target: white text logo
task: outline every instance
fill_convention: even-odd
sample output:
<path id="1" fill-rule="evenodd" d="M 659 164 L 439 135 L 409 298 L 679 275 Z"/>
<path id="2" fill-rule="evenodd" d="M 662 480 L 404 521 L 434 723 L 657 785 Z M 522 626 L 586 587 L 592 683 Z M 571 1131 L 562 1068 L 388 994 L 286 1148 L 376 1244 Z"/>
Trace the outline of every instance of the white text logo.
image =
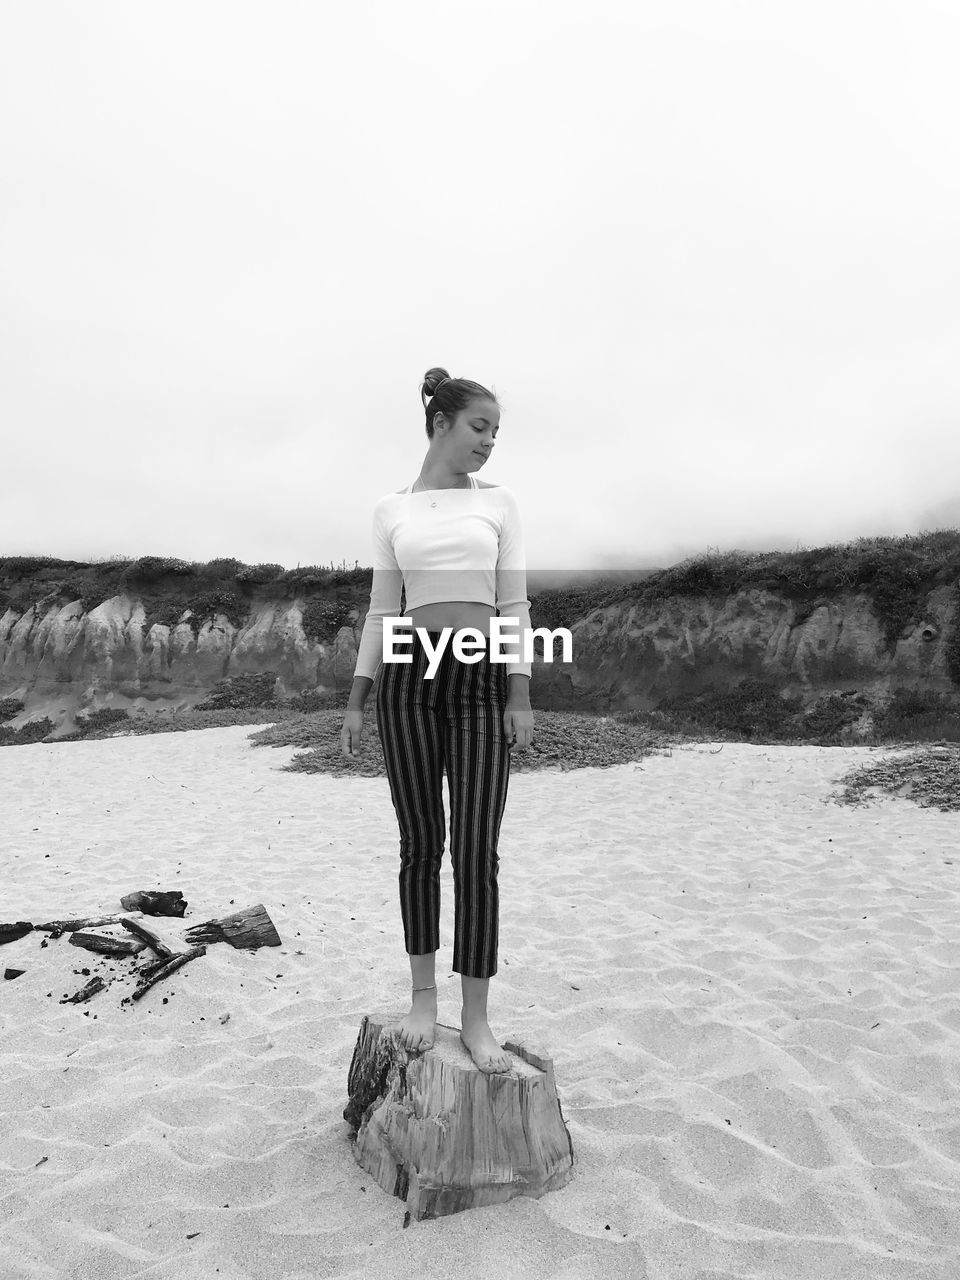
<path id="1" fill-rule="evenodd" d="M 470 664 L 480 662 L 487 652 L 492 663 L 532 662 L 534 654 L 534 638 L 539 636 L 543 643 L 543 661 L 552 663 L 554 641 L 559 637 L 563 662 L 572 662 L 572 634 L 565 628 L 549 629 L 545 627 L 524 629 L 519 649 L 504 650 L 503 644 L 519 645 L 519 617 L 491 617 L 489 642 L 478 628 L 466 627 L 454 633 L 453 628 L 445 627 L 440 631 L 438 643 L 434 646 L 426 629 L 418 627 L 416 633 L 428 657 L 427 680 L 434 677 L 452 634 L 454 656 L 460 661 Z M 384 616 L 382 654 L 383 662 L 413 663 L 412 653 L 397 653 L 394 647 L 397 643 L 407 646 L 412 644 L 413 636 L 410 630 L 410 618 Z"/>

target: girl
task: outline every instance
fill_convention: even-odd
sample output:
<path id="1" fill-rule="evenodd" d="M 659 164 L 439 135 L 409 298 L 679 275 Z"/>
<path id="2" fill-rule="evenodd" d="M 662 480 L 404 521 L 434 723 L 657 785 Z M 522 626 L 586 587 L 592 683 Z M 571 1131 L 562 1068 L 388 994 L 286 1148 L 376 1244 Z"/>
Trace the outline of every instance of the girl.
<path id="1" fill-rule="evenodd" d="M 448 778 L 455 907 L 454 970 L 462 975 L 461 1039 L 480 1071 L 510 1071 L 510 1060 L 497 1043 L 486 1020 L 489 979 L 496 973 L 499 917 L 497 842 L 506 800 L 512 747 L 526 748 L 532 740 L 533 720 L 529 697 L 530 663 L 522 661 L 524 637 L 530 626 L 521 525 L 515 497 L 508 488 L 476 480 L 473 474 L 486 465 L 499 431 L 500 408 L 495 396 L 482 385 L 435 368 L 426 373 L 421 389 L 429 445 L 416 482 L 379 500 L 373 511 L 374 567 L 371 595 L 341 734 L 342 753 L 351 757 L 360 751 L 365 701 L 383 659 L 383 618 L 398 617 L 402 587 L 408 612 L 396 632 L 396 649 L 406 660 L 384 662 L 376 699 L 378 729 L 400 834 L 399 889 L 404 935 L 412 972 L 412 1007 L 401 1025 L 400 1040 L 409 1051 L 421 1051 L 433 1045 L 437 1012 L 435 957 L 439 945 L 440 869 L 446 826 L 440 783 L 445 769 Z M 476 662 L 461 661 L 454 651 L 454 638 L 466 627 L 480 635 L 465 653 L 489 646 Z M 498 611 L 503 619 L 503 652 L 513 657 L 505 663 L 490 660 L 490 620 Z M 427 674 L 433 652 L 441 654 L 431 679 Z M 452 629 L 441 652 L 441 630 Z"/>

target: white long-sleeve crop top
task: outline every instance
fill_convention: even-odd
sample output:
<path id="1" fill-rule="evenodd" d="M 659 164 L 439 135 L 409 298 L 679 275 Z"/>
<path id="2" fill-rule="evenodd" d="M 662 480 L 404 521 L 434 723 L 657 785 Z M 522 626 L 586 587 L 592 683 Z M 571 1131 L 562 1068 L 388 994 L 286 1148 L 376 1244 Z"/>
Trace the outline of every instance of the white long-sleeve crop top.
<path id="1" fill-rule="evenodd" d="M 522 661 L 522 637 L 530 622 L 522 528 L 516 498 L 510 489 L 501 485 L 481 489 L 471 475 L 471 489 L 411 490 L 384 495 L 375 505 L 373 516 L 373 575 L 369 609 L 365 618 L 354 675 L 374 678 L 382 662 L 383 618 L 400 616 L 401 587 L 405 589 L 407 613 L 424 604 L 449 601 L 475 601 L 495 606 L 501 618 L 518 617 L 520 630 L 504 627 L 503 653 L 521 655 L 508 658 L 503 667 L 508 673 L 531 674 L 531 663 Z M 410 653 L 409 647 L 400 646 L 396 652 Z"/>

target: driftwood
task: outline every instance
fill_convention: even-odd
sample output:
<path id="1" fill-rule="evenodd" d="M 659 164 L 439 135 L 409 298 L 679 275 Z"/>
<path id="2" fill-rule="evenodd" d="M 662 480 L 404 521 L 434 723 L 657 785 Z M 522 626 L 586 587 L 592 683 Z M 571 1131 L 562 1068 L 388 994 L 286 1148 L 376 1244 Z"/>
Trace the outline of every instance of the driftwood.
<path id="1" fill-rule="evenodd" d="M 124 918 L 124 914 L 106 914 L 106 915 L 66 918 L 52 921 L 34 926 L 36 930 L 50 932 L 58 936 L 65 932 L 72 932 L 83 929 L 118 923 Z"/>
<path id="2" fill-rule="evenodd" d="M 168 959 L 189 949 L 178 937 L 173 937 L 162 931 L 153 921 L 149 924 L 142 920 L 130 917 L 121 917 L 120 922 L 125 928 L 152 948 L 158 956 Z"/>
<path id="3" fill-rule="evenodd" d="M 187 904 L 180 891 L 164 891 L 142 890 L 122 896 L 120 900 L 124 913 L 58 919 L 34 926 L 38 930 L 48 931 L 56 935 L 121 922 L 125 916 L 139 915 L 183 917 Z M 2 931 L 5 926 L 0 925 L 0 940 L 2 940 Z"/>
<path id="4" fill-rule="evenodd" d="M 237 948 L 253 949 L 264 946 L 282 946 L 281 939 L 263 904 L 258 904 L 250 908 L 218 920 L 212 920 L 192 926 L 185 931 L 184 938 L 191 943 L 212 943 L 224 941 Z"/>
<path id="5" fill-rule="evenodd" d="M 130 998 L 134 1001 L 139 1000 L 152 987 L 167 977 L 188 962 L 206 953 L 206 946 L 200 946 L 174 956 L 168 960 L 163 961 L 159 966 L 149 966 L 149 974 L 146 970 L 141 975 L 141 980 Z"/>
<path id="6" fill-rule="evenodd" d="M 95 952 L 111 955 L 124 955 L 135 954 L 143 950 L 147 944 L 145 940 L 120 938 L 82 931 L 71 932 L 68 938 L 69 943 Z"/>
<path id="7" fill-rule="evenodd" d="M 147 991 L 186 963 L 206 953 L 206 944 L 224 941 L 237 948 L 255 949 L 262 946 L 281 946 L 282 940 L 262 903 L 217 920 L 213 919 L 173 933 L 171 926 L 161 924 L 155 917 L 159 915 L 182 917 L 186 902 L 180 893 L 140 891 L 120 898 L 122 903 L 138 909 L 121 914 L 62 918 L 34 926 L 28 922 L 0 925 L 0 943 L 22 937 L 35 928 L 56 938 L 68 932 L 70 944 L 106 955 L 137 954 L 149 946 L 159 958 L 138 971 L 138 987 L 129 999 L 139 1000 Z M 104 988 L 104 981 L 97 976 L 80 991 L 60 1002 L 82 1002 Z M 96 927 L 119 924 L 136 938 L 126 939 L 86 931 Z M 144 921 L 142 912 L 151 916 L 150 922 Z"/>
<path id="8" fill-rule="evenodd" d="M 409 1053 L 398 1041 L 399 1024 L 363 1017 L 348 1077 L 349 1103 L 342 1114 L 351 1127 L 354 1153 L 359 1163 L 386 1191 L 404 1201 L 410 1218 L 432 1218 L 525 1195 L 537 1198 L 571 1180 L 573 1164 L 572 1142 L 562 1115 L 551 1061 L 510 1040 L 502 1046 L 514 1059 L 510 1073 L 481 1073 L 460 1040 L 458 1029 L 437 1024 L 434 1047 L 420 1054 Z"/>
<path id="9" fill-rule="evenodd" d="M 187 903 L 180 891 L 157 891 L 143 890 L 121 897 L 121 904 L 126 911 L 139 911 L 152 916 L 184 917 Z"/>
<path id="10" fill-rule="evenodd" d="M 95 976 L 81 989 L 73 995 L 62 998 L 58 1003 L 80 1003 L 87 1000 L 98 991 L 103 990 L 105 985 L 103 980 L 100 976 Z"/>
<path id="11" fill-rule="evenodd" d="M 282 941 L 263 903 L 218 919 L 213 919 L 190 926 L 174 940 L 168 932 L 159 933 L 157 928 L 144 922 L 140 911 L 56 919 L 35 926 L 23 921 L 15 925 L 0 925 L 0 942 L 13 940 L 34 929 L 50 933 L 54 936 L 115 924 L 130 928 L 129 921 L 136 920 L 142 927 L 138 935 L 152 946 L 158 941 L 171 954 L 179 953 L 186 946 L 219 942 L 226 942 L 239 949 L 254 949 L 264 946 L 281 946 Z M 125 896 L 121 901 L 125 902 L 143 898 L 143 893 Z M 3 934 L 5 930 L 10 931 L 9 938 Z"/>
<path id="12" fill-rule="evenodd" d="M 19 921 L 18 922 L 6 924 L 0 922 L 0 945 L 14 941 L 32 931 L 34 927 L 30 922 Z"/>

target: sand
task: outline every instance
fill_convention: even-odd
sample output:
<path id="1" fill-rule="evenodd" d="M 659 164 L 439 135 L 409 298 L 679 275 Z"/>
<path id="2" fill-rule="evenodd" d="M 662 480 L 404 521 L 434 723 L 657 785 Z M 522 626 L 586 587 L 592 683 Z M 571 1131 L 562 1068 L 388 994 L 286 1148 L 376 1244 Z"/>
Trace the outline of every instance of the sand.
<path id="1" fill-rule="evenodd" d="M 251 953 L 219 945 L 131 1005 L 128 961 L 107 961 L 36 932 L 0 948 L 0 967 L 27 971 L 0 986 L 0 1269 L 3 1280 L 153 1277 L 177 1280 L 362 1277 L 684 1280 L 954 1280 L 960 1273 L 960 861 L 957 817 L 889 796 L 857 809 L 828 801 L 845 772 L 884 757 L 884 749 L 696 743 L 616 768 L 514 775 L 501 832 L 501 969 L 490 985 L 491 1027 L 551 1057 L 576 1159 L 572 1182 L 550 1194 L 402 1226 L 404 1208 L 355 1163 L 343 1117 L 348 1069 L 363 1013 L 403 1013 L 410 988 L 396 890 L 398 836 L 386 780 L 280 772 L 294 748 L 252 748 L 250 726 L 24 747 L 0 751 L 0 919 L 42 921 L 61 914 L 118 909 L 120 895 L 141 888 L 181 889 L 191 923 L 263 901 L 284 945 Z M 451 973 L 453 878 L 445 856 L 438 981 L 440 1021 L 459 1026 L 459 979 Z M 84 1006 L 57 1003 L 85 982 L 81 967 L 117 980 Z"/>

